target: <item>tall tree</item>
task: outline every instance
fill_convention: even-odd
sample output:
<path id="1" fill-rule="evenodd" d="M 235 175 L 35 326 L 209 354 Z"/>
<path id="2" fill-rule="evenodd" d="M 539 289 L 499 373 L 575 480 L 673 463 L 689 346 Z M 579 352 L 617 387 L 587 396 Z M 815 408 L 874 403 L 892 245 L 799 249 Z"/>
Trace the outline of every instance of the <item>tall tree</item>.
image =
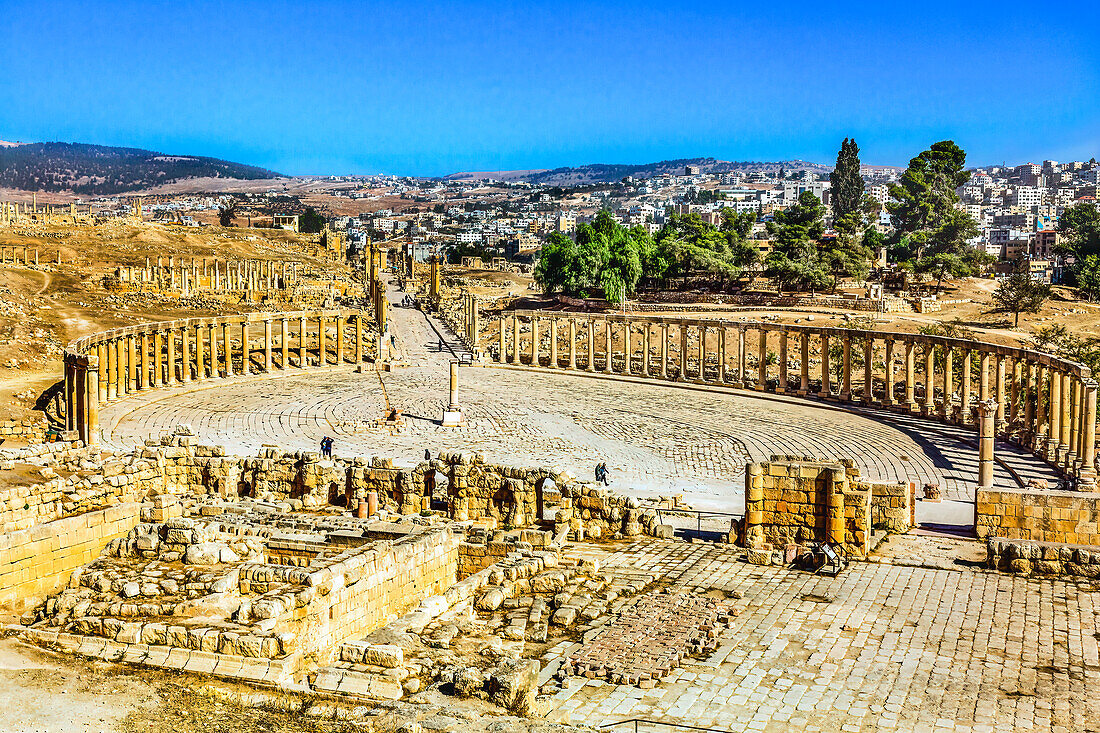
<path id="1" fill-rule="evenodd" d="M 860 171 L 859 149 L 854 139 L 845 138 L 838 154 L 835 168 L 830 174 L 830 193 L 833 212 L 834 226 L 851 229 L 852 225 L 862 220 L 862 210 L 864 191 L 864 183 Z"/>
<path id="2" fill-rule="evenodd" d="M 231 227 L 239 212 L 239 204 L 236 200 L 231 198 L 225 203 L 220 206 L 218 210 L 218 214 L 219 224 L 224 227 Z"/>
<path id="3" fill-rule="evenodd" d="M 1014 327 L 1019 327 L 1019 317 L 1022 312 L 1033 313 L 1038 313 L 1044 303 L 1050 295 L 1051 289 L 1049 285 L 1034 281 L 1026 270 L 1019 269 L 1000 283 L 992 295 L 997 310 L 1015 314 Z"/>
<path id="4" fill-rule="evenodd" d="M 776 213 L 767 228 L 774 241 L 773 250 L 765 260 L 765 274 L 777 281 L 780 291 L 785 285 L 813 288 L 825 287 L 828 282 L 828 276 L 818 258 L 818 243 L 824 232 L 824 207 L 821 202 L 812 192 L 804 191 L 796 204 Z"/>
<path id="5" fill-rule="evenodd" d="M 1079 262 L 1089 255 L 1100 255 L 1100 207 L 1088 202 L 1081 202 L 1067 208 L 1059 218 L 1058 228 L 1060 237 L 1059 246 L 1061 253 L 1073 257 Z"/>

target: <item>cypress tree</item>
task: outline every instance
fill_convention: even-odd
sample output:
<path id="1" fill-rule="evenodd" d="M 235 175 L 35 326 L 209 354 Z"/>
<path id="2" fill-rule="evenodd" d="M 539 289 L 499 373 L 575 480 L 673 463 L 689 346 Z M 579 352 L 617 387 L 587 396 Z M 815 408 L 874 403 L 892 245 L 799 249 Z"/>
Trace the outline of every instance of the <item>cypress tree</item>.
<path id="1" fill-rule="evenodd" d="M 838 154 L 835 168 L 830 174 L 831 187 L 830 192 L 834 221 L 848 219 L 851 215 L 859 212 L 864 194 L 864 184 L 860 171 L 859 149 L 854 139 L 845 138 Z"/>

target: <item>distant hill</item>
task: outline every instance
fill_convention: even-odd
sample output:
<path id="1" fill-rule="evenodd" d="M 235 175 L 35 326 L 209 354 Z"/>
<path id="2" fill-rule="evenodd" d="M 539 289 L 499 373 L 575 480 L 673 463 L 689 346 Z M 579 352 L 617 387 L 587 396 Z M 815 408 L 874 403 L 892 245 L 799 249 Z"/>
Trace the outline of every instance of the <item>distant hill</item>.
<path id="1" fill-rule="evenodd" d="M 711 158 L 690 158 L 661 161 L 645 164 L 592 164 L 533 172 L 516 178 L 534 184 L 563 186 L 615 182 L 627 176 L 646 178 L 666 174 L 683 174 L 687 165 L 698 166 L 703 173 L 745 172 L 775 172 L 782 168 L 789 172 L 795 170 L 810 170 L 816 173 L 823 173 L 832 170 L 830 166 L 799 160 L 772 162 L 746 161 L 724 161 Z"/>
<path id="2" fill-rule="evenodd" d="M 56 192 L 69 191 L 83 195 L 111 195 L 133 191 L 192 178 L 205 177 L 248 180 L 283 177 L 277 173 L 260 168 L 207 157 L 180 155 L 167 155 L 147 150 L 74 143 L 49 142 L 0 147 L 0 187 L 33 191 Z"/>

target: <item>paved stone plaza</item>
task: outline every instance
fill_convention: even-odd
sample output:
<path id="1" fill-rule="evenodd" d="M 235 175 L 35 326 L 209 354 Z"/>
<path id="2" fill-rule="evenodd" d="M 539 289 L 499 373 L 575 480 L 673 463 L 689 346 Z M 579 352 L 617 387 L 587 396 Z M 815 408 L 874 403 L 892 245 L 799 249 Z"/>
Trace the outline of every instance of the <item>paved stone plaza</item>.
<path id="1" fill-rule="evenodd" d="M 910 540 L 923 565 L 939 555 L 942 567 L 913 567 L 891 562 L 854 564 L 837 579 L 738 562 L 736 550 L 720 545 L 641 541 L 608 554 L 586 547 L 585 557 L 600 557 L 604 568 L 641 568 L 664 575 L 674 589 L 719 589 L 741 599 L 732 603 L 743 610 L 720 635 L 718 651 L 702 662 L 688 661 L 652 690 L 588 680 L 556 694 L 554 715 L 598 725 L 635 717 L 738 731 L 950 731 L 1086 731 L 1100 726 L 1100 693 L 1094 682 L 1100 660 L 1095 630 L 1100 606 L 1095 593 L 1061 581 L 1032 581 L 951 565 L 956 542 L 927 537 Z"/>
<path id="2" fill-rule="evenodd" d="M 201 441 L 224 444 L 230 453 L 249 455 L 266 443 L 289 449 L 316 449 L 323 435 L 335 436 L 337 455 L 378 455 L 406 461 L 417 461 L 425 450 L 482 450 L 489 460 L 568 467 L 585 479 L 600 460 L 608 463 L 615 490 L 642 495 L 679 492 L 700 508 L 741 510 L 744 465 L 749 460 L 766 460 L 772 453 L 853 458 L 865 478 L 939 483 L 948 499 L 971 500 L 978 472 L 973 432 L 877 410 L 851 409 L 789 397 L 712 388 L 658 384 L 639 380 L 494 367 L 461 368 L 459 397 L 467 419 L 466 428 L 443 428 L 439 422 L 447 400 L 447 363 L 452 357 L 451 345 L 439 350 L 441 328 L 417 309 L 393 307 L 392 320 L 408 365 L 381 375 L 392 406 L 403 409 L 409 426 L 402 435 L 367 426 L 383 414 L 385 399 L 378 374 L 344 369 L 280 375 L 268 379 L 224 380 L 185 392 L 179 387 L 138 394 L 102 409 L 106 444 L 125 448 L 188 423 Z M 1024 451 L 999 444 L 999 455 L 1018 477 L 1058 480 L 1053 470 Z M 1004 466 L 996 466 L 995 484 L 1008 488 L 1020 485 Z"/>

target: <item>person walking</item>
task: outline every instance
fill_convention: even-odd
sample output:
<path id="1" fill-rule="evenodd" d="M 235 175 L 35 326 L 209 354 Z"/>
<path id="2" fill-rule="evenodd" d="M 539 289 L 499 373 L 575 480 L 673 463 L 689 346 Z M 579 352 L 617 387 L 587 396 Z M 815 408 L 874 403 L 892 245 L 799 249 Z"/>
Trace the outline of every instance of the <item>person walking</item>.
<path id="1" fill-rule="evenodd" d="M 609 484 L 609 474 L 605 463 L 601 462 L 596 466 L 595 475 L 597 482 L 603 483 L 605 486 Z"/>

